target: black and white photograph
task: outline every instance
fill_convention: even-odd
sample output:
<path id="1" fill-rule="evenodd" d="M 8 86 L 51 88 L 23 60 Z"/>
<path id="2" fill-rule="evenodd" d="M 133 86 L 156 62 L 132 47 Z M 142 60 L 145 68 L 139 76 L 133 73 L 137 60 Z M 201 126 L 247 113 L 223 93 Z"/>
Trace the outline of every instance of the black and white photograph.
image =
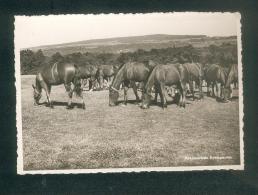
<path id="1" fill-rule="evenodd" d="M 120 14 L 82 14 L 23 16 L 16 15 L 14 25 L 15 68 L 17 139 L 17 174 L 48 174 L 130 172 L 214 170 L 244 170 L 243 114 L 243 94 L 242 71 L 241 15 L 236 12 L 176 12 L 158 13 Z"/>

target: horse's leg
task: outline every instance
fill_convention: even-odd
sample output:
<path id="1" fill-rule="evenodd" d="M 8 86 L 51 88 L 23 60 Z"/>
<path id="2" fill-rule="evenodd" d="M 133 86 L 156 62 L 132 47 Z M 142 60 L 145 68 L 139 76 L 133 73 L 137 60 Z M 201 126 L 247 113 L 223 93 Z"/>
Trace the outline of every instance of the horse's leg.
<path id="1" fill-rule="evenodd" d="M 186 84 L 181 81 L 180 82 L 178 88 L 179 88 L 180 94 L 180 100 L 179 105 L 180 107 L 184 107 L 185 109 L 185 105 L 186 93 Z"/>
<path id="2" fill-rule="evenodd" d="M 239 88 L 238 83 L 238 81 L 236 81 L 234 82 L 235 88 L 236 89 L 238 89 Z"/>
<path id="3" fill-rule="evenodd" d="M 157 99 L 158 97 L 159 89 L 157 85 L 156 84 L 154 85 L 155 91 L 155 97 L 154 101 L 157 105 L 158 101 Z"/>
<path id="4" fill-rule="evenodd" d="M 94 90 L 92 89 L 93 85 L 93 83 L 91 79 L 89 79 L 88 83 L 89 81 L 89 91 L 90 91 Z"/>
<path id="5" fill-rule="evenodd" d="M 234 97 L 233 96 L 233 92 L 234 86 L 232 87 L 230 84 L 230 92 L 231 90 L 230 94 L 230 98 Z"/>
<path id="6" fill-rule="evenodd" d="M 108 77 L 108 87 L 110 87 L 112 80 L 112 76 L 110 77 Z"/>
<path id="7" fill-rule="evenodd" d="M 200 95 L 199 99 L 203 99 L 204 97 L 202 89 L 202 79 L 200 76 L 197 84 L 198 86 L 199 84 L 199 97 Z"/>
<path id="8" fill-rule="evenodd" d="M 162 83 L 160 83 L 160 92 L 161 102 L 163 109 L 167 107 L 167 104 L 165 94 L 165 85 Z"/>
<path id="9" fill-rule="evenodd" d="M 50 98 L 51 89 L 51 85 L 48 85 L 48 96 L 50 108 L 53 108 L 53 104 Z"/>
<path id="10" fill-rule="evenodd" d="M 219 83 L 217 82 L 215 82 L 216 93 L 215 96 L 217 98 L 220 96 L 219 91 Z"/>
<path id="11" fill-rule="evenodd" d="M 211 83 L 209 82 L 207 82 L 207 96 L 211 97 L 211 92 L 210 89 L 211 91 L 210 87 Z"/>
<path id="12" fill-rule="evenodd" d="M 220 98 L 223 98 L 223 90 L 224 92 L 223 88 L 224 90 L 224 85 L 221 84 L 220 87 Z"/>
<path id="13" fill-rule="evenodd" d="M 127 105 L 127 99 L 128 101 L 127 92 L 129 88 L 128 86 L 124 86 L 124 104 Z"/>
<path id="14" fill-rule="evenodd" d="M 83 96 L 83 92 L 82 94 L 81 92 L 80 97 L 82 101 L 82 109 L 85 109 L 85 104 Z"/>
<path id="15" fill-rule="evenodd" d="M 50 97 L 51 87 L 51 86 L 46 84 L 45 82 L 42 86 L 44 89 L 46 93 L 48 104 L 50 107 L 51 108 L 53 108 L 52 102 Z"/>
<path id="16" fill-rule="evenodd" d="M 215 93 L 214 89 L 215 85 L 215 82 L 213 82 L 212 85 L 212 97 L 215 97 Z"/>
<path id="17" fill-rule="evenodd" d="M 71 83 L 67 84 L 69 83 L 65 83 L 64 85 L 67 93 L 68 95 L 68 100 L 67 109 L 71 109 L 72 107 L 72 101 L 73 91 L 71 87 Z"/>
<path id="18" fill-rule="evenodd" d="M 139 102 L 140 100 L 139 95 L 138 97 L 137 87 L 135 82 L 131 82 L 131 83 L 133 90 L 134 93 L 136 97 L 136 101 Z"/>
<path id="19" fill-rule="evenodd" d="M 195 100 L 194 93 L 194 86 L 193 81 L 190 81 L 189 84 L 191 94 L 192 92 L 192 96 L 193 102 Z"/>
<path id="20" fill-rule="evenodd" d="M 128 92 L 130 82 L 124 81 L 124 104 L 127 105 L 127 98 L 128 100 L 127 94 L 127 90 Z"/>

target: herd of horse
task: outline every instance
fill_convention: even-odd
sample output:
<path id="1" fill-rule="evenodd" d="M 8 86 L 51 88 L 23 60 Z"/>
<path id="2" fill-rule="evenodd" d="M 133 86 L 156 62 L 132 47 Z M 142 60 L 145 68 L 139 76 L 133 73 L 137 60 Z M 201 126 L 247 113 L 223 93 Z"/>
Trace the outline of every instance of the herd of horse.
<path id="1" fill-rule="evenodd" d="M 124 104 L 128 102 L 127 92 L 130 87 L 133 89 L 137 102 L 141 103 L 141 109 L 149 108 L 152 101 L 152 94 L 154 91 L 155 95 L 154 102 L 157 103 L 159 94 L 162 108 L 167 107 L 166 93 L 168 88 L 173 89 L 176 91 L 174 98 L 179 107 L 185 107 L 186 103 L 185 103 L 187 91 L 191 93 L 193 100 L 195 99 L 195 86 L 198 86 L 199 99 L 204 98 L 202 89 L 203 83 L 207 83 L 207 95 L 215 97 L 223 102 L 228 102 L 228 101 L 232 94 L 232 84 L 236 84 L 238 80 L 238 69 L 236 64 L 231 65 L 228 69 L 217 64 L 214 64 L 203 66 L 199 63 L 186 63 L 182 64 L 178 63 L 162 64 L 157 64 L 152 61 L 138 62 L 134 62 L 130 61 L 118 67 L 117 66 L 103 65 L 97 67 L 90 65 L 82 67 L 72 63 L 56 63 L 45 66 L 36 76 L 35 85 L 33 83 L 32 85 L 34 92 L 33 96 L 35 105 L 40 105 L 39 101 L 42 93 L 42 89 L 45 90 L 47 98 L 47 105 L 53 108 L 53 104 L 50 97 L 51 86 L 56 85 L 64 84 L 68 97 L 67 109 L 72 109 L 72 97 L 74 93 L 81 98 L 82 102 L 81 104 L 83 109 L 85 109 L 85 104 L 82 93 L 83 89 L 82 84 L 82 80 L 88 80 L 89 84 L 89 89 L 93 89 L 93 83 L 97 81 L 100 90 L 104 88 L 104 81 L 111 82 L 109 89 L 109 106 L 114 106 L 118 104 L 119 94 L 121 88 L 124 88 Z M 139 82 L 143 86 L 141 99 L 139 96 L 137 88 L 139 87 Z"/>

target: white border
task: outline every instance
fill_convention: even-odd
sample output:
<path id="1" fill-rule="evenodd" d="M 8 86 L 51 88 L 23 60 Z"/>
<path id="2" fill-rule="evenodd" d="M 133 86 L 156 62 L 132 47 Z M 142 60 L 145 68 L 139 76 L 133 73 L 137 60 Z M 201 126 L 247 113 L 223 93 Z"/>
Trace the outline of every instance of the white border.
<path id="1" fill-rule="evenodd" d="M 134 172 L 158 172 L 181 171 L 192 171 L 215 170 L 244 170 L 244 146 L 243 139 L 244 135 L 243 128 L 243 115 L 244 117 L 243 108 L 243 92 L 242 69 L 242 57 L 241 24 L 241 16 L 239 12 L 235 12 L 237 24 L 237 37 L 238 59 L 238 65 L 239 87 L 239 110 L 240 146 L 240 165 L 229 165 L 207 166 L 190 166 L 168 167 L 157 167 L 135 168 L 117 168 L 95 169 L 79 169 L 57 170 L 43 170 L 27 171 L 23 170 L 23 152 L 22 129 L 22 121 L 21 98 L 21 86 L 20 63 L 20 48 L 17 42 L 16 30 L 14 33 L 15 61 L 15 76 L 16 80 L 15 84 L 16 88 L 16 116 L 17 138 L 17 173 L 21 175 L 28 174 L 66 174 L 97 173 L 111 173 Z M 217 13 L 219 14 L 224 12 L 197 12 L 200 13 Z M 148 14 L 164 14 L 162 13 L 145 13 Z M 193 13 L 191 12 L 183 12 L 186 13 Z M 229 13 L 228 11 L 223 13 Z M 14 18 L 19 17 L 18 15 Z M 170 12 L 164 13 L 166 14 Z"/>

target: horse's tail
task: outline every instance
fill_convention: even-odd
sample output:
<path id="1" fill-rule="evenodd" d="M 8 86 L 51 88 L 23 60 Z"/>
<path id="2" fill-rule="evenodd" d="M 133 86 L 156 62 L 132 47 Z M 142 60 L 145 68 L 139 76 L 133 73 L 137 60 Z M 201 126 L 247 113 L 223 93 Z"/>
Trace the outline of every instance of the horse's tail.
<path id="1" fill-rule="evenodd" d="M 82 92 L 81 81 L 81 76 L 79 67 L 76 65 L 74 65 L 75 69 L 75 73 L 73 82 L 74 84 L 74 91 L 77 96 L 81 96 Z"/>

